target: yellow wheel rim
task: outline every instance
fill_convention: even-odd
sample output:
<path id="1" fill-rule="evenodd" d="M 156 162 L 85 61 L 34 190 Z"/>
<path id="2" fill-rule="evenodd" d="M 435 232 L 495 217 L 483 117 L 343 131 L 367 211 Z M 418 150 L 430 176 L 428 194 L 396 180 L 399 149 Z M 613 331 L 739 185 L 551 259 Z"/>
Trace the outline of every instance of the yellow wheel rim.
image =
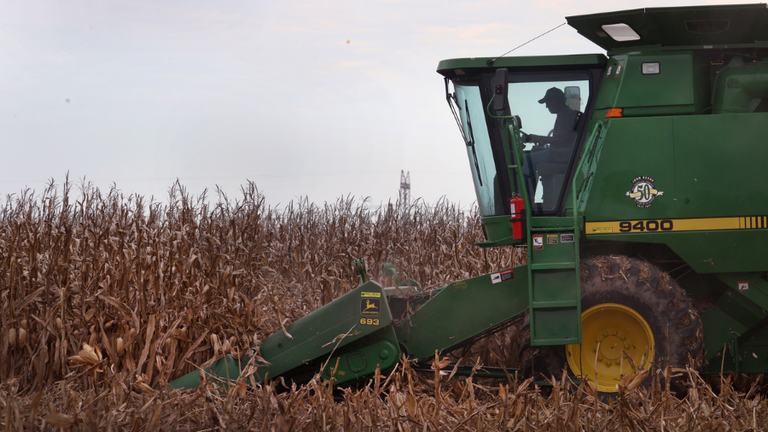
<path id="1" fill-rule="evenodd" d="M 617 387 L 622 375 L 632 373 L 632 369 L 626 356 L 631 357 L 636 367 L 646 369 L 652 364 L 654 356 L 654 338 L 650 327 L 643 317 L 631 308 L 619 304 L 605 303 L 593 307 L 582 313 L 582 345 L 566 345 L 566 354 L 569 367 L 575 376 L 586 378 L 601 392 L 610 393 L 617 392 Z"/>

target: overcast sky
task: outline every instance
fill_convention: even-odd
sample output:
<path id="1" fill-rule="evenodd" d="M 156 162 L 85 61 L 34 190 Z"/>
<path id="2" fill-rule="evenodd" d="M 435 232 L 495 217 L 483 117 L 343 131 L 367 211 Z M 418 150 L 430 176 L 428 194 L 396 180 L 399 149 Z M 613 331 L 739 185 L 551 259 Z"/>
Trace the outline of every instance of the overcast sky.
<path id="1" fill-rule="evenodd" d="M 374 204 L 397 199 L 401 169 L 410 172 L 411 196 L 432 203 L 443 197 L 468 208 L 475 200 L 465 148 L 444 97 L 444 81 L 434 70 L 442 58 L 497 56 L 565 22 L 564 16 L 646 7 L 727 3 L 698 1 L 506 1 L 398 0 L 257 1 L 106 1 L 0 0 L 0 200 L 27 187 L 40 192 L 51 177 L 61 184 L 67 172 L 76 183 L 84 178 L 104 190 L 114 182 L 120 190 L 166 201 L 167 190 L 177 178 L 194 194 L 220 186 L 232 198 L 238 197 L 240 186 L 252 179 L 272 206 L 283 205 L 302 196 L 321 204 L 342 196 L 369 197 Z M 515 51 L 512 55 L 570 54 L 603 52 L 567 25 Z"/>

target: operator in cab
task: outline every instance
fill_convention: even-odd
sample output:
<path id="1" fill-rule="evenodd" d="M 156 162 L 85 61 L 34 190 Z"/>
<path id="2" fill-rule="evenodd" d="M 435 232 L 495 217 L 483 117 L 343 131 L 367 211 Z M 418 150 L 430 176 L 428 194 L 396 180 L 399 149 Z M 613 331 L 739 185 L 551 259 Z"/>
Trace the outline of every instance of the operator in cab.
<path id="1" fill-rule="evenodd" d="M 545 105 L 549 112 L 556 115 L 554 127 L 548 136 L 529 134 L 523 134 L 524 142 L 536 144 L 531 151 L 525 153 L 523 172 L 527 182 L 531 187 L 534 197 L 539 176 L 543 178 L 544 195 L 543 199 L 546 208 L 552 206 L 557 199 L 562 185 L 554 184 L 553 180 L 545 177 L 565 175 L 566 166 L 577 138 L 578 133 L 575 127 L 581 113 L 567 106 L 565 93 L 557 87 L 551 87 L 537 103 Z"/>

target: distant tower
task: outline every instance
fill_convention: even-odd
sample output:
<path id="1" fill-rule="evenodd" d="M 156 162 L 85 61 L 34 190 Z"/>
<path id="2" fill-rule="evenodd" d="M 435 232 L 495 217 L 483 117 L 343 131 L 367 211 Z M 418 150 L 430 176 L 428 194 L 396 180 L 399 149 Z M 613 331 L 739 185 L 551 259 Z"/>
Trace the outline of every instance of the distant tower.
<path id="1" fill-rule="evenodd" d="M 401 176 L 399 194 L 399 202 L 403 205 L 409 205 L 410 201 L 410 172 L 406 173 L 401 170 Z"/>

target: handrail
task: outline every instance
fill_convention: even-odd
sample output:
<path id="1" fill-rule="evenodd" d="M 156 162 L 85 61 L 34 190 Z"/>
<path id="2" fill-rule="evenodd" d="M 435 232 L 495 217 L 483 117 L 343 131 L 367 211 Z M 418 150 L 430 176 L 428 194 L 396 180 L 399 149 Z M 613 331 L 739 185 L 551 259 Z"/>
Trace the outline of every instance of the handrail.
<path id="1" fill-rule="evenodd" d="M 576 168 L 571 187 L 573 200 L 573 206 L 574 226 L 579 227 L 578 222 L 583 210 L 582 205 L 587 194 L 582 193 L 588 191 L 594 174 L 594 168 L 596 164 L 594 159 L 599 147 L 601 147 L 607 127 L 607 122 L 601 120 L 597 124 L 588 140 L 586 141 L 587 145 L 581 153 L 586 156 L 581 158 Z"/>

